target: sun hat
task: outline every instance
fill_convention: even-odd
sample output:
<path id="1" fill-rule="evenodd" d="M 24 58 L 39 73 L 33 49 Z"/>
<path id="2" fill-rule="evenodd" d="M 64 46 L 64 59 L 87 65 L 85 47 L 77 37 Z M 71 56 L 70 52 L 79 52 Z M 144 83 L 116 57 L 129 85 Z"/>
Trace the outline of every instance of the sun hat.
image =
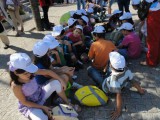
<path id="1" fill-rule="evenodd" d="M 103 26 L 99 25 L 97 27 L 96 25 L 93 31 L 93 33 L 105 33 L 105 28 Z"/>
<path id="2" fill-rule="evenodd" d="M 75 14 L 80 15 L 82 15 L 82 11 L 80 10 L 76 10 Z"/>
<path id="3" fill-rule="evenodd" d="M 24 70 L 30 73 L 34 73 L 37 72 L 38 68 L 37 66 L 33 64 L 30 57 L 25 53 L 15 53 L 11 55 L 10 56 L 10 61 L 8 62 L 10 71 L 14 72 L 15 70 L 20 69 Z"/>
<path id="4" fill-rule="evenodd" d="M 74 17 L 72 16 L 74 15 L 76 11 L 70 11 L 70 17 Z"/>
<path id="5" fill-rule="evenodd" d="M 43 39 L 43 41 L 47 43 L 49 45 L 49 49 L 53 49 L 57 47 L 58 45 L 59 47 L 59 42 L 51 35 L 46 35 Z"/>
<path id="6" fill-rule="evenodd" d="M 132 5 L 136 5 L 140 4 L 141 1 L 139 0 L 132 0 Z"/>
<path id="7" fill-rule="evenodd" d="M 81 9 L 81 13 L 84 15 L 87 15 L 87 13 L 85 9 Z"/>
<path id="8" fill-rule="evenodd" d="M 77 28 L 83 31 L 83 27 L 80 25 L 76 25 L 76 29 Z"/>
<path id="9" fill-rule="evenodd" d="M 114 10 L 113 13 L 113 15 L 118 14 L 123 12 L 121 11 L 117 9 L 118 10 Z"/>
<path id="10" fill-rule="evenodd" d="M 114 69 L 119 70 L 124 70 L 125 66 L 125 59 L 122 55 L 117 52 L 110 52 L 109 55 L 109 59 L 111 64 Z"/>
<path id="11" fill-rule="evenodd" d="M 90 14 L 94 12 L 93 8 L 88 8 L 87 13 L 91 13 Z"/>
<path id="12" fill-rule="evenodd" d="M 39 42 L 36 42 L 33 48 L 33 54 L 38 57 L 42 57 L 43 56 L 48 52 L 49 48 L 49 46 L 46 42 L 42 41 L 37 41 Z"/>
<path id="13" fill-rule="evenodd" d="M 77 20 L 73 18 L 69 18 L 68 22 L 68 26 L 72 26 Z"/>
<path id="14" fill-rule="evenodd" d="M 132 24 L 127 22 L 128 23 L 124 23 L 118 28 L 116 29 L 120 30 L 124 30 L 122 29 L 127 30 L 133 30 L 133 25 Z"/>
<path id="15" fill-rule="evenodd" d="M 80 16 L 82 17 L 80 18 L 88 24 L 89 20 L 88 17 L 84 16 Z"/>
<path id="16" fill-rule="evenodd" d="M 123 13 L 123 15 L 118 19 L 123 20 L 132 18 L 132 14 L 129 12 L 125 12 L 127 13 Z"/>
<path id="17" fill-rule="evenodd" d="M 62 25 L 57 25 L 53 27 L 52 37 L 53 35 L 54 37 L 60 35 L 63 29 L 64 29 Z"/>
<path id="18" fill-rule="evenodd" d="M 146 2 L 151 3 L 155 0 L 145 0 Z"/>

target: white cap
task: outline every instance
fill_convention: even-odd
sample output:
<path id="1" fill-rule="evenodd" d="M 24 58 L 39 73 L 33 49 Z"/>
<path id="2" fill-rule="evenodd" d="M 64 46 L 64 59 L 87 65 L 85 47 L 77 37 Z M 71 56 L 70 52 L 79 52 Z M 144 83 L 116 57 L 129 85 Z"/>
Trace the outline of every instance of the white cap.
<path id="1" fill-rule="evenodd" d="M 84 15 L 87 15 L 87 13 L 85 9 L 81 9 L 81 13 Z"/>
<path id="2" fill-rule="evenodd" d="M 82 11 L 80 10 L 76 10 L 75 14 L 80 15 L 82 15 Z"/>
<path id="3" fill-rule="evenodd" d="M 105 28 L 103 26 L 99 25 L 100 26 L 95 26 L 93 33 L 105 33 Z"/>
<path id="4" fill-rule="evenodd" d="M 145 0 L 146 2 L 151 3 L 155 0 Z"/>
<path id="5" fill-rule="evenodd" d="M 127 13 L 123 13 L 123 15 L 118 19 L 123 20 L 132 18 L 132 14 L 129 12 L 125 12 Z"/>
<path id="6" fill-rule="evenodd" d="M 83 27 L 80 25 L 76 25 L 76 29 L 77 28 L 83 31 Z"/>
<path id="7" fill-rule="evenodd" d="M 53 27 L 52 37 L 53 35 L 54 37 L 60 35 L 63 29 L 63 26 L 61 25 L 57 25 Z"/>
<path id="8" fill-rule="evenodd" d="M 90 14 L 94 12 L 93 8 L 88 8 L 87 13 L 91 13 Z"/>
<path id="9" fill-rule="evenodd" d="M 128 30 L 133 30 L 133 25 L 132 24 L 127 22 L 128 23 L 124 23 L 120 26 L 122 27 L 116 28 L 119 30 L 123 30 L 121 29 Z"/>
<path id="10" fill-rule="evenodd" d="M 121 11 L 117 9 L 118 10 L 114 10 L 113 13 L 113 15 L 118 14 L 123 12 Z"/>
<path id="11" fill-rule="evenodd" d="M 57 47 L 58 45 L 59 47 L 59 42 L 51 35 L 46 35 L 43 39 L 43 41 L 47 43 L 49 45 L 49 49 L 53 49 Z"/>
<path id="12" fill-rule="evenodd" d="M 73 18 L 69 18 L 68 21 L 68 26 L 72 26 L 76 21 L 77 20 Z"/>
<path id="13" fill-rule="evenodd" d="M 117 70 L 124 70 L 125 66 L 125 58 L 117 52 L 110 52 L 109 55 L 110 62 L 113 68 L 115 68 Z"/>
<path id="14" fill-rule="evenodd" d="M 73 17 L 73 16 L 76 11 L 70 11 L 70 16 Z"/>
<path id="15" fill-rule="evenodd" d="M 25 70 L 26 71 L 30 73 L 34 73 L 37 72 L 38 68 L 37 66 L 33 64 L 30 57 L 25 53 L 15 53 L 11 55 L 10 58 L 9 64 L 10 66 L 10 70 L 14 72 L 14 70 L 19 69 Z"/>
<path id="16" fill-rule="evenodd" d="M 139 0 L 132 0 L 132 5 L 136 5 L 140 4 L 141 1 Z"/>
<path id="17" fill-rule="evenodd" d="M 39 42 L 36 42 L 33 48 L 33 54 L 38 57 L 42 57 L 43 56 L 48 52 L 49 48 L 49 46 L 46 42 L 42 41 L 37 41 Z"/>
<path id="18" fill-rule="evenodd" d="M 88 17 L 84 16 L 81 16 L 82 21 L 83 19 L 88 25 L 89 20 Z"/>

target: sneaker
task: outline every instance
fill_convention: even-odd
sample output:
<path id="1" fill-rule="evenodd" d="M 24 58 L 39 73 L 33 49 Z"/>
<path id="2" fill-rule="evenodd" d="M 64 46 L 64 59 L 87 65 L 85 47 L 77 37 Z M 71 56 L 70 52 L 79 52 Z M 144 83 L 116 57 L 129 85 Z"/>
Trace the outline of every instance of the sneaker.
<path id="1" fill-rule="evenodd" d="M 73 82 L 72 87 L 77 88 L 78 89 L 83 87 L 83 85 L 81 85 L 75 82 Z"/>

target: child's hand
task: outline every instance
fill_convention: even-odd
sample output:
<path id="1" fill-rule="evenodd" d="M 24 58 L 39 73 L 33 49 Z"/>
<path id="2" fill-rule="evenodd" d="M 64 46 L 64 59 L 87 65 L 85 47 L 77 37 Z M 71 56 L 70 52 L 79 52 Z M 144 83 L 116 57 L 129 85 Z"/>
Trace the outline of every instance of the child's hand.
<path id="1" fill-rule="evenodd" d="M 112 112 L 111 115 L 111 120 L 115 120 L 117 118 L 121 115 L 121 110 L 116 110 Z"/>
<path id="2" fill-rule="evenodd" d="M 46 106 L 43 106 L 42 109 L 44 112 L 44 114 L 45 112 L 50 120 L 52 117 L 51 111 L 52 109 Z"/>

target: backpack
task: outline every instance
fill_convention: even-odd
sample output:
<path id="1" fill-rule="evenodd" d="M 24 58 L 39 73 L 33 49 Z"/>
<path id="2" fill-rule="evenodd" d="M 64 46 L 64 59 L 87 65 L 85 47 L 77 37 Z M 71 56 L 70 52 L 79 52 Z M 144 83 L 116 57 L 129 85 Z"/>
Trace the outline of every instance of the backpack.
<path id="1" fill-rule="evenodd" d="M 108 100 L 108 98 L 103 91 L 98 88 L 95 86 L 85 86 L 79 89 L 75 92 L 75 97 L 82 105 L 91 106 L 98 106 L 106 104 Z"/>
<path id="2" fill-rule="evenodd" d="M 146 17 L 147 19 L 147 17 L 149 10 L 150 7 L 152 3 L 149 3 L 144 0 L 140 3 L 138 10 L 138 16 L 142 22 Z"/>

